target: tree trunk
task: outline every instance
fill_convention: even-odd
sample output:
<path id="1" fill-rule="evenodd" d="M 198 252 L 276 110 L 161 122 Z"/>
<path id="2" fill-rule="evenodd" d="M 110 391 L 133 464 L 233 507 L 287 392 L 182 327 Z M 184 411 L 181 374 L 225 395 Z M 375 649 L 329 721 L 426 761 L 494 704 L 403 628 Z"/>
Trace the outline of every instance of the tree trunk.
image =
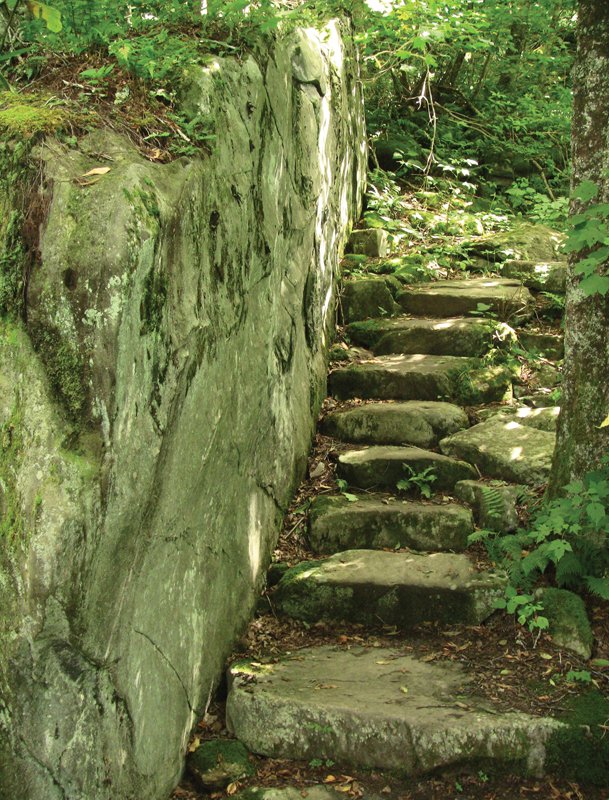
<path id="1" fill-rule="evenodd" d="M 563 381 L 562 410 L 558 425 L 557 441 L 549 487 L 549 496 L 556 496 L 564 484 L 581 476 L 597 465 L 602 455 L 609 453 L 609 428 L 598 428 L 609 412 L 609 296 L 584 296 L 579 289 L 579 279 L 573 271 L 579 257 L 575 253 L 570 259 L 568 276 L 565 324 L 565 365 Z M 600 192 L 596 201 L 609 202 L 609 5 L 606 0 L 579 0 L 578 44 L 574 78 L 574 111 L 572 145 L 573 171 L 572 186 L 576 187 L 584 180 L 591 180 L 599 186 Z"/>

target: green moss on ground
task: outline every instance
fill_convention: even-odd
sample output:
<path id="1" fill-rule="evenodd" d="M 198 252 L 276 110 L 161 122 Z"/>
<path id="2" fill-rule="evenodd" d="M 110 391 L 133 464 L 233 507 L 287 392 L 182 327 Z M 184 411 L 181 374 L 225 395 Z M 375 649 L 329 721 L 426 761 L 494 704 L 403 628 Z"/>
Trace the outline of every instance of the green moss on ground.
<path id="1" fill-rule="evenodd" d="M 570 710 L 565 719 L 567 727 L 553 733 L 547 744 L 547 770 L 551 773 L 584 784 L 599 786 L 607 786 L 609 771 L 609 738 L 605 729 L 609 723 L 609 699 L 597 690 L 593 690 L 572 700 Z"/>
<path id="2" fill-rule="evenodd" d="M 38 135 L 53 133 L 60 129 L 66 122 L 66 114 L 59 107 L 48 105 L 53 98 L 36 93 L 16 93 L 4 90 L 0 95 L 0 132 L 9 137 L 29 139 Z"/>

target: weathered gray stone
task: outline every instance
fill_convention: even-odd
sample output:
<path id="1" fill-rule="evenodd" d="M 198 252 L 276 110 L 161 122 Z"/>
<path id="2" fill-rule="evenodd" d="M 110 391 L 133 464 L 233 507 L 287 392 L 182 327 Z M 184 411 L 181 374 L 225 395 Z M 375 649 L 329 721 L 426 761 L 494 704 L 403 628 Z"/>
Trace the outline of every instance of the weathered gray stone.
<path id="1" fill-rule="evenodd" d="M 406 467 L 410 467 L 417 474 L 431 467 L 435 480 L 430 485 L 432 492 L 451 489 L 457 481 L 475 477 L 477 473 L 471 465 L 462 461 L 458 461 L 441 454 L 415 447 L 381 446 L 373 446 L 364 449 L 349 451 L 340 455 L 338 460 L 337 471 L 352 486 L 364 489 L 380 489 L 385 488 L 395 490 L 397 482 L 409 476 Z"/>
<path id="2" fill-rule="evenodd" d="M 422 447 L 430 447 L 443 437 L 469 426 L 468 418 L 463 409 L 453 404 L 429 401 L 411 401 L 403 403 L 371 403 L 333 412 L 327 415 L 321 423 L 321 432 L 347 442 L 377 444 L 415 445 Z"/>
<path id="3" fill-rule="evenodd" d="M 222 790 L 231 783 L 254 774 L 255 770 L 249 759 L 246 747 L 240 741 L 228 739 L 215 739 L 205 741 L 193 752 L 188 756 L 188 769 L 203 789 L 207 791 Z"/>
<path id="4" fill-rule="evenodd" d="M 542 772 L 545 754 L 544 742 L 562 723 L 521 713 L 503 712 L 473 694 L 468 674 L 457 663 L 426 663 L 393 650 L 380 648 L 339 650 L 329 647 L 303 649 L 275 664 L 264 665 L 241 662 L 234 664 L 229 671 L 230 688 L 227 706 L 228 724 L 253 752 L 277 758 L 330 758 L 363 767 L 392 769 L 412 776 L 451 766 L 472 764 L 477 770 L 480 762 L 489 761 L 537 774 Z"/>
<path id="5" fill-rule="evenodd" d="M 357 230 L 352 232 L 347 245 L 347 251 L 354 254 L 363 254 L 372 257 L 378 257 L 383 258 L 387 256 L 388 250 L 388 236 L 386 231 L 378 228 L 371 228 L 373 229 Z"/>
<path id="6" fill-rule="evenodd" d="M 425 400 L 451 400 L 467 405 L 502 400 L 511 385 L 511 375 L 503 367 L 485 367 L 480 360 L 455 356 L 416 355 L 403 355 L 380 356 L 365 362 L 334 370 L 329 376 L 330 392 L 339 399 L 361 398 L 366 399 Z"/>
<path id="7" fill-rule="evenodd" d="M 526 260 L 536 262 L 543 262 L 566 261 L 566 257 L 561 251 L 561 247 L 565 239 L 565 235 L 544 225 L 526 222 L 521 222 L 510 230 L 493 233 L 466 244 L 469 251 L 474 254 L 481 255 L 491 262 L 511 260 Z"/>
<path id="8" fill-rule="evenodd" d="M 470 510 L 456 504 L 426 504 L 366 495 L 359 496 L 356 503 L 342 496 L 319 496 L 312 504 L 309 516 L 309 541 L 314 551 L 323 554 L 352 549 L 407 548 L 422 551 L 461 551 L 465 549 L 468 535 L 473 532 L 473 519 Z"/>
<path id="9" fill-rule="evenodd" d="M 349 322 L 382 316 L 384 314 L 393 314 L 397 307 L 385 278 L 367 278 L 348 281 L 344 283 L 341 304 L 344 321 Z"/>
<path id="10" fill-rule="evenodd" d="M 33 355 L 22 331 L 3 333 L 0 344 L 0 479 L 12 511 L 0 522 L 0 796 L 25 800 L 167 798 L 176 783 L 195 716 L 216 685 L 226 656 L 253 609 L 274 546 L 282 511 L 303 472 L 326 377 L 325 346 L 333 329 L 333 294 L 341 249 L 358 206 L 365 175 L 365 140 L 360 83 L 346 25 L 334 22 L 325 30 L 267 37 L 261 58 L 212 58 L 208 67 L 195 68 L 180 111 L 204 119 L 216 137 L 210 152 L 163 165 L 149 161 L 125 139 L 109 132 L 93 132 L 80 139 L 76 150 L 51 141 L 40 150 L 45 185 L 54 187 L 28 292 L 27 327 L 39 354 Z M 80 176 L 101 164 L 111 169 L 85 187 Z"/>
<path id="11" fill-rule="evenodd" d="M 543 604 L 542 614 L 549 620 L 549 631 L 554 641 L 559 647 L 563 647 L 586 659 L 591 657 L 594 638 L 591 626 L 587 615 L 585 603 L 579 595 L 566 590 L 554 588 L 544 588 L 538 592 Z"/>
<path id="12" fill-rule="evenodd" d="M 454 496 L 466 503 L 473 508 L 478 527 L 503 533 L 509 533 L 515 531 L 519 524 L 517 509 L 518 498 L 522 494 L 524 487 L 511 485 L 507 486 L 490 484 L 481 481 L 465 480 L 457 483 L 453 489 Z"/>
<path id="13" fill-rule="evenodd" d="M 512 420 L 492 419 L 446 438 L 439 443 L 442 453 L 465 460 L 477 466 L 483 475 L 512 482 L 533 485 L 544 483 L 549 474 L 555 441 L 555 434 L 524 425 Z"/>
<path id="14" fill-rule="evenodd" d="M 322 561 L 302 563 L 288 571 L 278 585 L 273 595 L 273 604 L 278 611 L 293 618 L 307 621 L 328 620 L 343 620 L 372 625 L 384 624 L 410 628 L 426 622 L 465 623 L 478 624 L 493 613 L 495 600 L 503 594 L 506 582 L 504 577 L 489 573 L 478 572 L 465 555 L 448 553 L 420 554 L 357 549 L 338 553 Z"/>
<path id="15" fill-rule="evenodd" d="M 494 419 L 513 420 L 522 425 L 531 427 L 548 432 L 555 432 L 560 412 L 560 406 L 547 406 L 539 408 L 535 408 L 528 406 L 521 406 L 515 407 L 505 406 L 489 416 L 489 419 Z"/>
<path id="16" fill-rule="evenodd" d="M 517 331 L 517 337 L 519 342 L 524 349 L 528 351 L 538 353 L 549 359 L 556 360 L 561 360 L 564 356 L 564 338 L 562 334 L 546 333 L 531 331 L 525 329 Z"/>
<path id="17" fill-rule="evenodd" d="M 539 291 L 541 290 L 556 293 L 564 293 L 566 286 L 567 262 L 555 262 L 508 260 L 501 266 L 501 275 L 508 278 L 513 278 L 522 281 L 525 286 Z"/>
<path id="18" fill-rule="evenodd" d="M 453 317 L 477 311 L 479 304 L 487 306 L 502 319 L 506 320 L 515 316 L 522 318 L 529 315 L 534 305 L 534 300 L 529 290 L 518 281 L 501 278 L 485 278 L 461 279 L 414 285 L 404 290 L 398 297 L 398 301 L 403 310 L 408 313 L 436 317 Z"/>
<path id="19" fill-rule="evenodd" d="M 479 356 L 489 349 L 492 342 L 493 328 L 489 321 L 481 318 L 413 319 L 400 317 L 395 319 L 370 320 L 366 322 L 354 322 L 347 327 L 347 333 L 351 341 L 372 350 L 377 356 L 397 353 L 466 356 Z"/>

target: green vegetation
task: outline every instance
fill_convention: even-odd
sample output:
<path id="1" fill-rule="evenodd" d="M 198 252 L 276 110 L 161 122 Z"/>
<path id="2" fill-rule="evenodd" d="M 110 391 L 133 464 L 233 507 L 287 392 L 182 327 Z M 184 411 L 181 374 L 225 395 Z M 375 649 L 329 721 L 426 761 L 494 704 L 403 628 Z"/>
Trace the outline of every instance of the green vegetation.
<path id="1" fill-rule="evenodd" d="M 609 699 L 598 690 L 591 690 L 583 695 L 570 700 L 570 708 L 564 720 L 566 727 L 553 733 L 546 746 L 547 750 L 548 767 L 554 774 L 584 783 L 606 787 L 609 770 L 609 738 L 606 733 L 609 722 Z"/>
<path id="2" fill-rule="evenodd" d="M 399 492 L 414 492 L 427 499 L 430 499 L 432 495 L 432 485 L 437 479 L 437 475 L 435 475 L 433 467 L 428 467 L 418 472 L 408 464 L 404 463 L 403 468 L 407 476 L 397 482 L 396 487 Z"/>

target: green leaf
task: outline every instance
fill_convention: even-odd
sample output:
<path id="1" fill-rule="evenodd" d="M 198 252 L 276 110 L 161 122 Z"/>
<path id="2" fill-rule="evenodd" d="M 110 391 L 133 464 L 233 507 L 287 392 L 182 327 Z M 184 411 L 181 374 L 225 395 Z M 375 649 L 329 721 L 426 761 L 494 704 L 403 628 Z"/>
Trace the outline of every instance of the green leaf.
<path id="1" fill-rule="evenodd" d="M 609 277 L 602 276 L 596 273 L 595 273 L 583 279 L 580 284 L 580 289 L 585 296 L 590 296 L 597 294 L 604 296 L 609 292 Z"/>
<path id="2" fill-rule="evenodd" d="M 588 180 L 585 180 L 577 186 L 573 193 L 573 197 L 585 203 L 589 201 L 598 195 L 599 189 L 598 185 L 592 181 Z"/>
<path id="3" fill-rule="evenodd" d="M 61 14 L 59 10 L 53 7 L 40 2 L 37 0 L 27 0 L 27 5 L 30 12 L 35 18 L 44 20 L 48 29 L 54 33 L 59 33 L 62 29 Z"/>
<path id="4" fill-rule="evenodd" d="M 585 583 L 592 593 L 605 600 L 609 600 L 609 578 L 598 578 L 590 576 L 585 577 Z"/>
<path id="5" fill-rule="evenodd" d="M 358 502 L 359 499 L 358 496 L 351 494 L 352 493 L 343 492 L 343 496 L 350 502 Z"/>
<path id="6" fill-rule="evenodd" d="M 589 503 L 586 507 L 586 512 L 588 517 L 595 527 L 597 528 L 604 518 L 606 513 L 605 505 L 597 502 L 592 502 L 594 503 Z"/>

